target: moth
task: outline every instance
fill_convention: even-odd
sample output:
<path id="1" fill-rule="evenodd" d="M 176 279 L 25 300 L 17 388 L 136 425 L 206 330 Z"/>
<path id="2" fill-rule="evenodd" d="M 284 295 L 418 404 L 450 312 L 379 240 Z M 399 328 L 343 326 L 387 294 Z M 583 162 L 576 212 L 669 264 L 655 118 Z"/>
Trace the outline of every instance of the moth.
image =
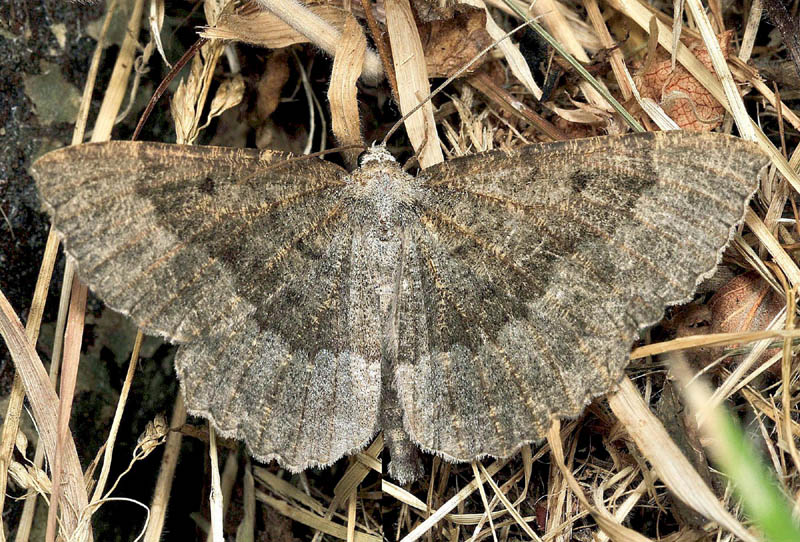
<path id="1" fill-rule="evenodd" d="M 593 398 L 609 392 L 622 377 L 631 345 L 642 330 L 661 320 L 666 307 L 689 300 L 699 282 L 713 273 L 752 196 L 767 159 L 754 144 L 720 134 L 660 132 L 535 144 L 507 152 L 487 152 L 450 160 L 412 176 L 404 172 L 383 146 L 372 146 L 353 173 L 321 159 L 293 160 L 279 152 L 119 141 L 69 147 L 46 154 L 32 168 L 43 201 L 82 280 L 110 307 L 129 316 L 142 330 L 180 345 L 174 361 L 189 412 L 207 418 L 221 434 L 243 440 L 254 458 L 276 461 L 293 471 L 329 464 L 364 447 L 383 429 L 391 459 L 389 474 L 403 483 L 418 475 L 417 447 L 456 462 L 512 454 L 524 444 L 542 440 L 552 419 L 575 418 Z"/>

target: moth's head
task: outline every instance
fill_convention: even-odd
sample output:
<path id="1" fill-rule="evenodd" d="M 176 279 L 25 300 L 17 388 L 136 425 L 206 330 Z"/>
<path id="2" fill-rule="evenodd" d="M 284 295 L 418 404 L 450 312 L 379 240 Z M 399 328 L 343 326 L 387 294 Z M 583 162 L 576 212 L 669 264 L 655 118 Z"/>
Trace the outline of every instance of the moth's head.
<path id="1" fill-rule="evenodd" d="M 373 145 L 366 150 L 359 156 L 358 161 L 359 167 L 363 167 L 371 163 L 396 163 L 395 159 L 389 152 L 384 145 L 381 145 L 377 143 L 373 143 Z"/>

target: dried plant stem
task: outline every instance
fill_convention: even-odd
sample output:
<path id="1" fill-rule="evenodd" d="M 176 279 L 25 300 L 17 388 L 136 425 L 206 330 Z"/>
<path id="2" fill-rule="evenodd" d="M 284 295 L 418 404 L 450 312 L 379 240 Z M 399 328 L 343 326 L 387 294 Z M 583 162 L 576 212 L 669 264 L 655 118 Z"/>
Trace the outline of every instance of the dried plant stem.
<path id="1" fill-rule="evenodd" d="M 524 103 L 512 95 L 502 87 L 496 84 L 494 80 L 481 70 L 468 78 L 469 83 L 489 99 L 499 104 L 507 112 L 525 120 L 554 141 L 564 140 L 568 139 L 567 135 L 550 122 L 545 119 Z"/>
<path id="2" fill-rule="evenodd" d="M 738 56 L 742 62 L 747 62 L 750 58 L 753 48 L 756 35 L 761 22 L 763 5 L 761 0 L 753 0 L 750 9 Z"/>
<path id="3" fill-rule="evenodd" d="M 782 419 L 784 443 L 796 467 L 800 468 L 800 458 L 792 431 L 793 420 L 792 416 L 794 399 L 791 388 L 793 380 L 792 375 L 793 346 L 791 338 L 784 338 L 781 365 L 781 407 L 783 411 L 783 419 Z M 797 287 L 792 288 L 785 284 L 785 279 L 779 275 L 784 285 L 786 293 L 786 322 L 785 327 L 787 331 L 795 329 L 796 303 Z"/>
<path id="4" fill-rule="evenodd" d="M 211 423 L 208 423 L 209 439 L 209 451 L 211 478 L 211 487 L 209 499 L 211 522 L 210 538 L 214 542 L 224 542 L 223 531 L 223 499 L 220 478 L 216 433 Z"/>
<path id="5" fill-rule="evenodd" d="M 365 450 L 358 454 L 334 488 L 334 497 L 324 512 L 324 519 L 329 520 L 333 517 L 337 510 L 349 497 L 372 470 L 376 472 L 382 472 L 382 466 L 378 458 L 384 447 L 382 432 L 375 439 Z M 321 532 L 317 531 L 312 541 L 317 542 L 321 537 Z M 260 469 L 256 471 L 269 475 Z"/>
<path id="6" fill-rule="evenodd" d="M 348 505 L 347 510 L 348 513 L 347 518 L 347 529 L 346 538 L 347 542 L 353 542 L 355 539 L 357 499 L 357 490 L 354 489 L 347 501 Z"/>
<path id="7" fill-rule="evenodd" d="M 186 64 L 209 40 L 206 38 L 201 37 L 188 49 L 184 53 L 163 79 L 152 95 L 139 120 L 131 138 L 133 140 L 138 139 L 140 133 L 155 106 L 174 78 Z"/>
<path id="8" fill-rule="evenodd" d="M 486 481 L 494 491 L 496 496 L 500 500 L 514 520 L 517 525 L 533 540 L 537 542 L 541 542 L 541 540 L 532 529 L 516 509 L 514 505 L 510 502 L 505 494 L 497 485 L 492 476 L 480 462 L 476 462 L 479 467 L 481 472 L 486 479 Z"/>
<path id="9" fill-rule="evenodd" d="M 745 223 L 757 237 L 780 267 L 782 271 L 793 285 L 800 285 L 800 270 L 794 260 L 784 249 L 766 226 L 759 216 L 749 208 L 745 216 Z"/>
<path id="10" fill-rule="evenodd" d="M 255 527 L 255 488 L 254 479 L 252 473 L 252 466 L 248 457 L 245 461 L 245 466 L 243 480 L 243 517 L 237 529 L 236 538 L 236 542 L 253 542 L 255 537 L 254 535 Z"/>
<path id="11" fill-rule="evenodd" d="M 313 513 L 301 508 L 293 506 L 286 502 L 256 490 L 255 494 L 257 499 L 273 508 L 279 513 L 293 520 L 340 539 L 346 539 L 347 535 L 347 527 L 339 524 L 328 521 Z M 360 532 L 354 532 L 354 542 L 382 542 L 382 537 L 371 534 Z"/>
<path id="12" fill-rule="evenodd" d="M 423 536 L 437 523 L 442 519 L 461 502 L 477 489 L 479 484 L 486 480 L 474 479 L 457 493 L 436 510 L 425 520 L 414 528 L 414 529 L 401 539 L 401 542 L 413 542 L 419 539 Z M 484 476 L 492 476 L 505 466 L 509 459 L 505 459 L 496 461 L 485 470 Z"/>
<path id="13" fill-rule="evenodd" d="M 361 1 L 368 27 L 372 36 L 373 41 L 377 49 L 393 95 L 395 102 L 399 104 L 399 96 L 397 86 L 397 77 L 392 65 L 391 55 L 382 38 L 380 29 L 374 16 L 372 5 L 370 0 L 361 0 Z"/>
<path id="14" fill-rule="evenodd" d="M 238 454 L 236 450 L 230 450 L 227 455 L 220 481 L 221 493 L 220 491 L 222 519 L 224 520 L 231 503 L 231 496 L 238 472 Z M 213 542 L 213 531 L 207 538 L 207 542 Z"/>
<path id="15" fill-rule="evenodd" d="M 800 338 L 800 330 L 788 330 L 774 329 L 769 330 L 750 332 L 717 333 L 711 334 L 690 336 L 648 345 L 636 348 L 630 354 L 630 359 L 638 359 L 659 354 L 691 348 L 728 345 L 759 341 L 766 339 L 782 339 L 786 338 L 793 339 Z"/>
<path id="16" fill-rule="evenodd" d="M 137 330 L 137 334 L 134 343 L 125 380 L 122 387 L 109 434 L 104 449 L 103 463 L 100 474 L 91 499 L 92 505 L 103 497 L 103 493 L 109 474 L 116 438 L 135 372 L 143 337 L 141 330 Z"/>
<path id="17" fill-rule="evenodd" d="M 589 502 L 580 486 L 570 470 L 566 466 L 561 440 L 560 423 L 557 419 L 551 425 L 547 438 L 551 451 L 551 456 L 564 477 L 567 484 L 581 503 L 595 519 L 602 530 L 614 540 L 626 540 L 632 542 L 650 542 L 647 538 L 636 532 L 623 526 L 605 510 L 598 509 Z"/>
<path id="18" fill-rule="evenodd" d="M 107 87 L 104 96 L 92 134 L 91 141 L 98 142 L 109 140 L 114 123 L 120 110 L 123 99 L 125 95 L 130 74 L 133 67 L 138 45 L 138 37 L 141 25 L 144 0 L 136 0 L 132 8 L 126 29 L 125 37 L 121 46 Z"/>
<path id="19" fill-rule="evenodd" d="M 56 447 L 52 475 L 52 496 L 48 515 L 46 537 L 46 542 L 54 542 L 56 537 L 58 503 L 62 485 L 62 458 L 70 433 L 69 422 L 76 383 L 80 354 L 82 333 L 84 324 L 85 308 L 88 291 L 87 287 L 81 284 L 76 275 L 73 280 L 68 320 L 65 334 L 64 361 L 62 367 L 60 384 Z"/>
<path id="20" fill-rule="evenodd" d="M 610 54 L 610 63 L 618 85 L 624 99 L 629 100 L 633 95 L 632 87 L 627 76 L 626 71 L 624 58 L 622 52 L 619 48 L 615 48 L 616 44 L 609 31 L 598 5 L 597 0 L 586 0 L 585 6 L 591 22 L 605 48 L 613 49 Z"/>
<path id="21" fill-rule="evenodd" d="M 491 512 L 489 513 L 491 509 L 486 494 L 485 489 L 481 480 L 481 474 L 478 468 L 478 462 L 474 460 L 471 464 L 474 478 L 478 483 L 478 488 L 481 500 L 483 504 L 484 508 L 487 512 L 489 526 L 494 542 L 497 542 L 497 535 Z"/>

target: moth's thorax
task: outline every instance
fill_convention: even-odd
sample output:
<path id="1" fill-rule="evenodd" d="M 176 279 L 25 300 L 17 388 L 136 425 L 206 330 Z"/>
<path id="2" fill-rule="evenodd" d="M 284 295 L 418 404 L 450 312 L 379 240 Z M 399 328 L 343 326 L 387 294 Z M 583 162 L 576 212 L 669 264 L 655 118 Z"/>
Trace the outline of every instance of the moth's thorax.
<path id="1" fill-rule="evenodd" d="M 392 237 L 392 231 L 400 228 L 410 220 L 416 219 L 416 209 L 420 196 L 417 180 L 403 171 L 395 160 L 381 147 L 373 147 L 362 159 L 362 165 L 350 175 L 346 190 L 351 214 L 362 228 L 382 239 Z"/>

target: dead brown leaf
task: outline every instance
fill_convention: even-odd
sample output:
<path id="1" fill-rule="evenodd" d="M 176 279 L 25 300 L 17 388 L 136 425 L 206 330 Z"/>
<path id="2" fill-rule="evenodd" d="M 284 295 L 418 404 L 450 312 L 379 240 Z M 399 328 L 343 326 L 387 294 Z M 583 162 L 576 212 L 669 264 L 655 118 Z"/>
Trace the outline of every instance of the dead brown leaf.
<path id="1" fill-rule="evenodd" d="M 711 333 L 720 333 L 764 330 L 785 305 L 785 301 L 757 272 L 749 272 L 732 279 L 711 298 L 708 304 L 711 314 Z M 773 348 L 765 351 L 760 358 L 761 362 L 765 361 L 778 352 L 780 348 Z M 717 356 L 721 354 L 721 350 L 715 349 Z M 775 368 L 780 371 L 779 363 Z"/>
<path id="2" fill-rule="evenodd" d="M 428 77 L 448 77 L 468 63 L 493 42 L 486 29 L 486 14 L 485 10 L 466 5 L 457 5 L 440 11 L 441 18 L 421 23 L 418 28 L 428 69 Z M 472 73 L 484 62 L 480 60 L 465 71 L 465 75 Z"/>
<path id="3" fill-rule="evenodd" d="M 634 78 L 642 97 L 655 100 L 674 121 L 683 129 L 699 131 L 711 131 L 721 124 L 725 110 L 721 104 L 717 102 L 707 89 L 681 65 L 677 65 L 673 71 L 669 52 L 659 47 Z M 709 70 L 713 69 L 709 53 L 700 39 L 688 37 L 683 40 L 686 46 Z M 732 30 L 719 35 L 719 41 L 724 57 L 728 58 L 731 51 Z"/>

